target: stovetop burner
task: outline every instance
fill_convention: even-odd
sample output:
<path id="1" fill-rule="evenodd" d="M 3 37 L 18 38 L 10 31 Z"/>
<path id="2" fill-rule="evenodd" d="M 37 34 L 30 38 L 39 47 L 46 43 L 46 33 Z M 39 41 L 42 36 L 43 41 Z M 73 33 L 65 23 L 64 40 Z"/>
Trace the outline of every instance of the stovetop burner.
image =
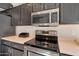
<path id="1" fill-rule="evenodd" d="M 53 48 L 56 49 L 57 48 L 57 44 L 49 43 L 50 42 L 46 42 L 42 41 L 44 42 L 40 41 L 36 41 L 36 44 L 40 46 Z"/>
<path id="2" fill-rule="evenodd" d="M 56 42 L 56 44 L 44 41 L 39 41 L 35 39 L 33 39 L 25 43 L 25 45 L 29 45 L 34 47 L 41 48 L 54 51 L 57 52 L 58 52 L 58 44 Z"/>

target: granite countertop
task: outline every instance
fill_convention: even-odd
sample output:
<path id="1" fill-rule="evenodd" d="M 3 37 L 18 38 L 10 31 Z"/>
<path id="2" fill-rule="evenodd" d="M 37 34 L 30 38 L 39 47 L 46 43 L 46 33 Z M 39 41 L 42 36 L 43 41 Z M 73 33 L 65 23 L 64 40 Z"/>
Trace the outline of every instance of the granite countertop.
<path id="1" fill-rule="evenodd" d="M 28 41 L 34 38 L 34 36 L 31 36 L 24 38 L 16 36 L 7 36 L 9 37 L 4 37 L 0 39 L 5 40 L 17 43 L 23 44 Z"/>
<path id="2" fill-rule="evenodd" d="M 71 38 L 64 37 L 60 37 L 59 36 L 58 41 L 60 52 L 61 53 L 72 55 L 77 56 L 79 55 L 79 45 L 75 43 L 73 39 Z M 8 36 L 10 37 L 5 37 L 1 38 L 1 39 L 14 42 L 17 43 L 24 44 L 24 43 L 29 41 L 30 40 L 34 39 L 35 37 L 34 36 L 30 36 L 26 38 L 22 38 L 17 36 Z"/>
<path id="3" fill-rule="evenodd" d="M 76 56 L 79 56 L 79 45 L 73 40 L 75 39 L 70 39 L 66 37 L 66 38 L 61 37 L 57 40 L 59 41 L 59 45 L 60 53 L 63 53 Z"/>
<path id="4" fill-rule="evenodd" d="M 75 41 L 73 38 L 64 37 L 60 37 L 58 40 L 58 42 L 60 53 L 61 53 L 74 56 L 79 56 L 79 46 Z M 27 45 L 30 45 L 33 46 L 31 45 L 35 46 L 35 43 L 33 41 L 35 40 L 31 41 L 33 40 L 26 42 Z M 50 50 L 51 48 L 50 47 L 48 48 Z M 46 47 L 43 48 L 45 48 L 48 49 Z M 40 47 L 39 45 L 38 47 Z M 37 46 L 37 45 L 36 44 L 36 46 Z M 52 51 L 53 51 L 53 50 L 52 49 Z"/>

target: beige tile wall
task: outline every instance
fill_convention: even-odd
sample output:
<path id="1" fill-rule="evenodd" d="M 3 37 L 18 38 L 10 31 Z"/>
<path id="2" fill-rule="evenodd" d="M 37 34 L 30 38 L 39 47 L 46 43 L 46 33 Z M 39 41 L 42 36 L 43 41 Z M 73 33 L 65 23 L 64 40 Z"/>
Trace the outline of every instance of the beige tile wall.
<path id="1" fill-rule="evenodd" d="M 41 27 L 29 26 L 16 26 L 16 35 L 17 35 L 22 32 L 29 32 L 31 36 L 32 35 L 35 35 L 35 30 L 57 30 L 57 27 Z"/>
<path id="2" fill-rule="evenodd" d="M 57 27 L 41 27 L 29 26 L 16 26 L 16 35 L 17 35 L 22 32 L 29 32 L 31 36 L 32 34 L 34 37 L 35 33 L 35 30 L 57 30 L 58 32 L 58 36 L 61 37 L 66 37 L 70 38 L 79 37 L 79 25 L 75 24 L 77 25 L 70 24 L 72 25 L 60 25 Z"/>

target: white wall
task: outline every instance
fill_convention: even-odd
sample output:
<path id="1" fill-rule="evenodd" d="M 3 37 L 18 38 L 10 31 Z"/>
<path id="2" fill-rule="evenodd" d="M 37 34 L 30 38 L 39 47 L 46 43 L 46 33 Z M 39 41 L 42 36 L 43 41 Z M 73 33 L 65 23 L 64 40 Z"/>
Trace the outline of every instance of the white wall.
<path id="1" fill-rule="evenodd" d="M 73 25 L 60 25 L 57 27 L 41 27 L 29 26 L 16 26 L 16 35 L 17 35 L 22 32 L 29 32 L 31 36 L 32 35 L 35 35 L 35 30 L 57 30 L 58 32 L 58 36 L 60 37 L 73 38 L 74 40 L 74 37 L 79 37 L 79 25 L 75 25 L 71 24 Z"/>

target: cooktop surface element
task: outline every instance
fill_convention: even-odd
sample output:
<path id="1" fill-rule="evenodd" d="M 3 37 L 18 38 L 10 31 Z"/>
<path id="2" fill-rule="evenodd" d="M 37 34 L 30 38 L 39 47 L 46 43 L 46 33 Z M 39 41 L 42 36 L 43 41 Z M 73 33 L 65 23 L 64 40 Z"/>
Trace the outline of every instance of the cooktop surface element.
<path id="1" fill-rule="evenodd" d="M 50 43 L 51 42 L 46 42 L 42 41 L 44 42 L 40 41 L 35 40 L 37 39 L 33 39 L 29 41 L 24 44 L 27 45 L 38 48 L 49 50 L 57 52 L 59 52 L 58 44 Z"/>

